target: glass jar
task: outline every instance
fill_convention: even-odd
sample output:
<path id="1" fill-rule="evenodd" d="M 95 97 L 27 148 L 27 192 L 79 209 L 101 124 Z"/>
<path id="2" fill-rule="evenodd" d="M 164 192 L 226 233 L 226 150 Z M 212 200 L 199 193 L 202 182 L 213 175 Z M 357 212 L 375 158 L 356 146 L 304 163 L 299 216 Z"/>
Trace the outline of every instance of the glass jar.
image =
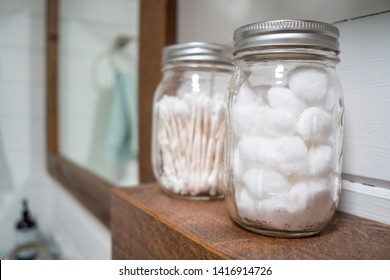
<path id="1" fill-rule="evenodd" d="M 153 110 L 152 160 L 154 175 L 164 191 L 169 194 L 183 198 L 198 199 L 214 199 L 223 197 L 224 191 L 222 180 L 224 163 L 223 159 L 226 128 L 225 115 L 225 99 L 228 85 L 233 72 L 232 51 L 222 45 L 198 42 L 166 46 L 163 52 L 163 78 L 155 92 Z"/>
<path id="2" fill-rule="evenodd" d="M 331 219 L 337 207 L 341 186 L 343 123 L 343 107 L 342 88 L 334 67 L 339 61 L 338 29 L 332 25 L 320 22 L 297 20 L 277 20 L 254 23 L 238 28 L 234 33 L 234 56 L 235 72 L 230 84 L 227 109 L 228 114 L 226 172 L 226 199 L 232 218 L 241 226 L 251 231 L 266 235 L 284 237 L 299 237 L 312 235 L 321 231 Z"/>

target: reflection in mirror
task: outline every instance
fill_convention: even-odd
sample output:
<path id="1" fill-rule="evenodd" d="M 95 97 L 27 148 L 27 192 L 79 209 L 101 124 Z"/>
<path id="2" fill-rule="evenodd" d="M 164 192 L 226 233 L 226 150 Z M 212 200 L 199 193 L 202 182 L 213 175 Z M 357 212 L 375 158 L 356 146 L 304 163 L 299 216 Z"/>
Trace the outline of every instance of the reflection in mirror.
<path id="1" fill-rule="evenodd" d="M 131 185 L 138 183 L 138 152 L 137 87 L 139 4 L 139 0 L 82 0 L 61 0 L 60 5 L 60 15 L 59 32 L 61 36 L 59 47 L 59 91 L 60 151 L 61 155 L 96 174 L 106 180 L 118 186 Z"/>

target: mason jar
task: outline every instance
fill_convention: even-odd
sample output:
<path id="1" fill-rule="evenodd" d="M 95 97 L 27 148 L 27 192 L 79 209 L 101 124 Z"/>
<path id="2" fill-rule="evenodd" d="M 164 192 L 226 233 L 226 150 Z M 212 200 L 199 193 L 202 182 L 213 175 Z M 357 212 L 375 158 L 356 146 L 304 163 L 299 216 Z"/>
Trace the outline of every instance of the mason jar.
<path id="1" fill-rule="evenodd" d="M 320 22 L 301 20 L 274 20 L 255 23 L 243 26 L 235 30 L 233 47 L 235 72 L 230 84 L 227 103 L 227 145 L 225 181 L 226 187 L 226 199 L 230 213 L 235 222 L 246 229 L 260 234 L 283 237 L 299 237 L 312 235 L 318 233 L 328 224 L 334 213 L 338 204 L 341 185 L 343 128 L 343 105 L 342 88 L 335 69 L 339 61 L 339 30 L 333 25 Z"/>
<path id="2" fill-rule="evenodd" d="M 224 189 L 222 180 L 224 164 L 223 158 L 226 135 L 225 108 L 225 99 L 229 82 L 233 73 L 232 54 L 231 49 L 222 45 L 202 42 L 192 42 L 164 47 L 163 53 L 163 77 L 155 92 L 153 109 L 152 160 L 154 174 L 163 191 L 171 195 L 183 198 L 198 199 L 215 199 L 223 197 Z"/>

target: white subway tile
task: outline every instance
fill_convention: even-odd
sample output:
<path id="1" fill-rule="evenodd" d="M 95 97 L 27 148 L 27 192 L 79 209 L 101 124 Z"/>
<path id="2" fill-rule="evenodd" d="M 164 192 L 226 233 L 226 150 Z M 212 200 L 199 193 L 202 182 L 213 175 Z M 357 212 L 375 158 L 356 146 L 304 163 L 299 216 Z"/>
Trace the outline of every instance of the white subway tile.
<path id="1" fill-rule="evenodd" d="M 18 13 L 22 12 L 27 13 L 34 13 L 40 15 L 42 18 L 45 12 L 45 0 L 5 0 L 1 1 L 0 2 L 0 11 L 4 12 L 5 13 L 13 13 L 18 12 Z"/>
<path id="2" fill-rule="evenodd" d="M 45 59 L 44 50 L 38 49 L 16 49 L 8 48 L 0 46 L 0 84 L 12 85 L 19 84 L 41 84 L 45 81 L 44 74 L 45 73 L 44 68 Z"/>
<path id="3" fill-rule="evenodd" d="M 35 117 L 39 116 L 43 116 L 45 112 L 45 89 L 41 87 L 32 87 L 25 84 L 3 85 L 0 84 L 0 118 L 5 118 L 9 119 L 13 117 L 26 116 L 26 115 Z M 39 118 L 43 121 L 45 119 Z"/>
<path id="4" fill-rule="evenodd" d="M 21 149 L 28 150 L 32 150 L 36 149 L 40 150 L 44 149 L 45 130 L 46 127 L 44 122 L 41 120 L 32 120 L 28 114 L 24 116 L 16 117 L 12 117 L 12 119 L 0 119 L 0 131 L 2 139 L 3 149 L 6 151 L 12 152 Z"/>
<path id="5" fill-rule="evenodd" d="M 27 50 L 30 48 L 40 48 L 43 50 L 45 47 L 45 32 L 44 34 L 45 27 L 44 18 L 35 16 L 31 14 L 21 13 L 5 13 L 0 11 L 0 34 L 3 34 L 0 37 L 0 46 L 7 47 L 13 49 L 23 49 Z"/>

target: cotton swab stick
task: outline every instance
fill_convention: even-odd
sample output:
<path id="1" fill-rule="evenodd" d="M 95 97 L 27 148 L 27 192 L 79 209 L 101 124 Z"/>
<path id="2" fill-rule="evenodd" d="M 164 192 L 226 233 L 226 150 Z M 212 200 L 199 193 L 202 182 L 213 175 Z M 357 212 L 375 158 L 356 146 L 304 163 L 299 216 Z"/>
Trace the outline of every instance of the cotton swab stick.
<path id="1" fill-rule="evenodd" d="M 159 136 L 160 148 L 162 151 L 162 177 L 171 177 L 162 179 L 161 182 L 170 182 L 169 190 L 177 194 L 186 195 L 198 195 L 200 194 L 214 196 L 220 195 L 222 192 L 221 182 L 222 178 L 222 158 L 224 145 L 226 124 L 225 119 L 225 106 L 222 98 L 211 97 L 203 93 L 187 93 L 181 98 L 169 96 L 165 96 L 158 102 L 160 123 L 159 128 Z"/>

